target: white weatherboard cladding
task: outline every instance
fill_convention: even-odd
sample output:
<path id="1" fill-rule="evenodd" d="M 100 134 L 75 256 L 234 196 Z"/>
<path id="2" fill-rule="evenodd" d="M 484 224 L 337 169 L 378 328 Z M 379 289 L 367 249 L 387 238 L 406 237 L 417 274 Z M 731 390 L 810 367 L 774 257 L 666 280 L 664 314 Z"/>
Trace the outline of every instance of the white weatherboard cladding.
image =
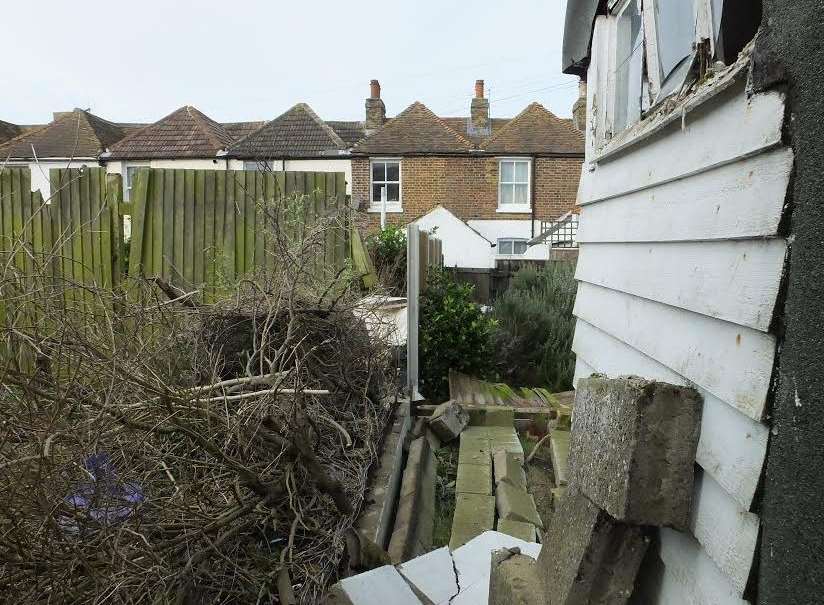
<path id="1" fill-rule="evenodd" d="M 768 330 L 778 292 L 787 243 L 782 239 L 765 239 L 754 241 L 678 242 L 656 243 L 610 243 L 588 244 L 587 254 L 582 256 L 577 264 L 576 279 L 667 304 L 763 331 Z M 632 267 L 631 272 L 622 269 Z"/>
<path id="2" fill-rule="evenodd" d="M 766 153 L 714 168 L 690 178 L 686 187 L 684 181 L 674 181 L 626 195 L 586 206 L 579 219 L 577 242 L 623 242 L 684 241 L 749 238 L 770 236 L 776 233 L 784 205 L 784 199 L 793 165 L 793 155 L 790 149 L 780 148 Z"/>
<path id="3" fill-rule="evenodd" d="M 761 420 L 770 383 L 775 351 L 775 338 L 771 335 L 675 307 L 580 281 L 574 311 L 576 316 L 601 329 L 650 357 L 756 420 Z"/>
<path id="4" fill-rule="evenodd" d="M 574 313 L 578 319 L 573 345 L 577 357 L 575 380 L 595 372 L 612 376 L 632 374 L 696 387 L 704 400 L 690 533 L 660 530 L 660 566 L 646 570 L 657 577 L 652 604 L 740 604 L 752 568 L 759 530 L 758 516 L 750 512 L 765 460 L 769 431 L 762 421 L 774 366 L 776 338 L 768 332 L 774 315 L 788 244 L 778 233 L 793 165 L 792 151 L 781 146 L 785 98 L 778 91 L 747 96 L 744 72 L 667 124 L 667 116 L 651 118 L 665 126 L 643 125 L 639 132 L 656 132 L 636 141 L 622 140 L 622 151 L 597 158 L 593 147 L 587 146 L 589 168 L 583 171 L 578 201 L 582 208 L 579 231 L 578 290 Z M 603 43 L 594 39 L 591 75 L 597 78 Z M 599 126 L 604 112 L 596 105 L 592 114 Z"/>
<path id="5" fill-rule="evenodd" d="M 684 179 L 715 167 L 757 154 L 780 144 L 784 109 L 784 94 L 777 92 L 762 93 L 749 98 L 743 94 L 743 82 L 707 101 L 704 105 L 685 116 L 683 130 L 680 121 L 671 124 L 664 131 L 618 157 L 598 163 L 593 172 L 585 172 L 579 192 L 579 203 L 588 204 L 630 193 L 678 179 Z"/>

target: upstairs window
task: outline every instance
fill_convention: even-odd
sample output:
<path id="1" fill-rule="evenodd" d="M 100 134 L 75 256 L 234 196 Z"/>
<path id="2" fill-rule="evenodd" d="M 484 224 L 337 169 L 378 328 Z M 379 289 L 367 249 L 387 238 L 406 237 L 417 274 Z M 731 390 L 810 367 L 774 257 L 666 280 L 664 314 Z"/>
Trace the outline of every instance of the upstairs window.
<path id="1" fill-rule="evenodd" d="M 497 241 L 497 256 L 512 256 L 523 255 L 528 248 L 526 239 L 520 238 L 499 238 Z"/>
<path id="2" fill-rule="evenodd" d="M 399 208 L 401 201 L 401 163 L 399 159 L 379 159 L 371 161 L 371 206 L 380 210 L 383 195 L 385 194 L 388 207 L 394 206 Z"/>
<path id="3" fill-rule="evenodd" d="M 530 212 L 530 183 L 531 161 L 523 159 L 506 158 L 499 160 L 499 212 Z"/>

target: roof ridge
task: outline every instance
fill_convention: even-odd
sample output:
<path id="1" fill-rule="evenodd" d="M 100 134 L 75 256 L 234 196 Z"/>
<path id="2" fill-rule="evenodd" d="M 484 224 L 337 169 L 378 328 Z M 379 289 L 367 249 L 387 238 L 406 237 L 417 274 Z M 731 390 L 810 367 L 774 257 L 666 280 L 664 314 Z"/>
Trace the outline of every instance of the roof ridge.
<path id="1" fill-rule="evenodd" d="M 473 142 L 450 126 L 423 103 L 416 100 L 397 115 L 386 121 L 372 133 L 364 138 L 355 145 L 355 149 L 362 145 L 367 145 L 387 129 L 395 127 L 409 114 L 416 109 L 421 109 L 427 115 L 432 117 L 438 125 L 455 138 L 457 142 L 466 146 L 468 151 L 476 147 Z"/>
<path id="2" fill-rule="evenodd" d="M 92 131 L 100 144 L 101 152 L 105 151 L 107 142 L 104 138 L 109 139 L 106 135 L 99 130 L 102 128 L 107 128 L 116 129 L 122 136 L 123 132 L 123 128 L 86 110 L 78 110 L 81 116 Z"/>
<path id="3" fill-rule="evenodd" d="M 511 119 L 495 133 L 482 141 L 483 147 L 493 142 L 500 137 L 502 133 L 506 133 L 510 129 L 514 127 L 513 124 L 515 124 L 526 115 L 534 108 L 539 108 L 549 116 L 557 120 L 557 117 L 546 109 L 543 105 L 538 102 L 534 101 L 527 105 L 524 109 Z"/>
<path id="4" fill-rule="evenodd" d="M 335 144 L 342 148 L 346 148 L 346 144 L 343 140 L 325 121 L 320 118 L 308 104 L 304 102 L 300 102 L 293 107 L 293 109 L 299 107 L 308 113 L 313 120 L 327 133 Z"/>
<path id="5" fill-rule="evenodd" d="M 156 121 L 145 125 L 128 134 L 113 145 L 109 151 L 121 146 L 153 127 L 167 120 L 187 107 L 188 106 L 182 106 Z"/>
<path id="6" fill-rule="evenodd" d="M 266 122 L 256 129 L 233 142 L 228 148 L 236 150 L 268 129 L 274 124 L 299 111 L 303 112 L 330 138 L 331 142 L 339 148 L 348 148 L 348 144 L 322 119 L 316 113 L 306 102 L 298 102 L 282 113 L 274 118 Z"/>
<path id="7" fill-rule="evenodd" d="M 195 121 L 210 142 L 216 147 L 216 151 L 224 150 L 230 146 L 231 142 L 231 138 L 220 123 L 213 120 L 195 107 L 187 104 L 185 108 L 187 112 Z M 226 140 L 220 140 L 216 135 L 216 131 L 220 132 Z"/>

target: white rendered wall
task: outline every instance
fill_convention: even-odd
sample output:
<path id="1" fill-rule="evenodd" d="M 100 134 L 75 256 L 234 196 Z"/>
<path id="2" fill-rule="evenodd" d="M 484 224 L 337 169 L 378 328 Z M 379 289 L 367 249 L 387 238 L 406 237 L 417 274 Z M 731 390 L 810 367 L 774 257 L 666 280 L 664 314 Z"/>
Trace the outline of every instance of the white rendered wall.
<path id="1" fill-rule="evenodd" d="M 444 259 L 444 266 L 466 268 L 495 268 L 495 251 L 490 242 L 446 209 L 439 206 L 414 222 L 422 229 L 430 232 L 435 231 L 434 235 L 441 240 Z"/>

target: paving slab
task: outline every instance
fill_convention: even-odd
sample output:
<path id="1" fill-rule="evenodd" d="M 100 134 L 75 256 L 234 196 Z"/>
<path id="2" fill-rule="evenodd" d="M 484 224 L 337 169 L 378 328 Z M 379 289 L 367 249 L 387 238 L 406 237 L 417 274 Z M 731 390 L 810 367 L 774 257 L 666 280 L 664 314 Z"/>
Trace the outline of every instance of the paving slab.
<path id="1" fill-rule="evenodd" d="M 503 519 L 499 519 L 496 529 L 499 532 L 518 538 L 527 542 L 537 542 L 536 528 L 533 524 L 522 522 Z"/>
<path id="2" fill-rule="evenodd" d="M 523 489 L 506 482 L 502 482 L 496 486 L 495 496 L 497 509 L 499 518 L 506 520 L 517 521 L 531 523 L 537 527 L 543 529 L 543 523 L 537 511 L 533 496 Z"/>
<path id="3" fill-rule="evenodd" d="M 491 465 L 491 449 L 490 440 L 486 438 L 474 437 L 463 437 L 462 433 L 459 451 L 459 464 L 480 464 Z"/>
<path id="4" fill-rule="evenodd" d="M 702 400 L 699 394 L 692 388 L 632 377 L 615 378 L 591 377 L 580 381 L 577 390 L 569 457 L 570 484 L 584 493 L 597 505 L 618 520 L 639 525 L 667 526 L 683 531 L 688 528 L 693 490 L 694 464 L 699 435 Z"/>
<path id="5" fill-rule="evenodd" d="M 496 486 L 503 481 L 507 481 L 519 488 L 526 489 L 526 475 L 523 466 L 523 458 L 514 453 L 499 447 L 493 451 L 493 458 L 494 478 Z"/>
<path id="6" fill-rule="evenodd" d="M 477 464 L 459 463 L 457 469 L 456 493 L 472 493 L 490 496 L 493 494 L 492 483 L 492 471 L 490 465 Z"/>
<path id="7" fill-rule="evenodd" d="M 494 527 L 495 513 L 495 497 L 468 493 L 457 493 L 456 498 L 456 505 L 452 525 L 449 547 L 453 550 L 461 546 L 473 538 Z"/>
<path id="8" fill-rule="evenodd" d="M 394 605 L 423 605 L 395 567 L 387 565 L 342 580 L 333 586 L 326 601 L 328 605 L 386 605 L 390 603 Z"/>
<path id="9" fill-rule="evenodd" d="M 439 604 L 445 602 L 458 593 L 458 586 L 454 570 L 452 558 L 448 547 L 443 547 L 410 560 L 398 566 L 398 570 L 416 589 L 433 603 Z"/>

